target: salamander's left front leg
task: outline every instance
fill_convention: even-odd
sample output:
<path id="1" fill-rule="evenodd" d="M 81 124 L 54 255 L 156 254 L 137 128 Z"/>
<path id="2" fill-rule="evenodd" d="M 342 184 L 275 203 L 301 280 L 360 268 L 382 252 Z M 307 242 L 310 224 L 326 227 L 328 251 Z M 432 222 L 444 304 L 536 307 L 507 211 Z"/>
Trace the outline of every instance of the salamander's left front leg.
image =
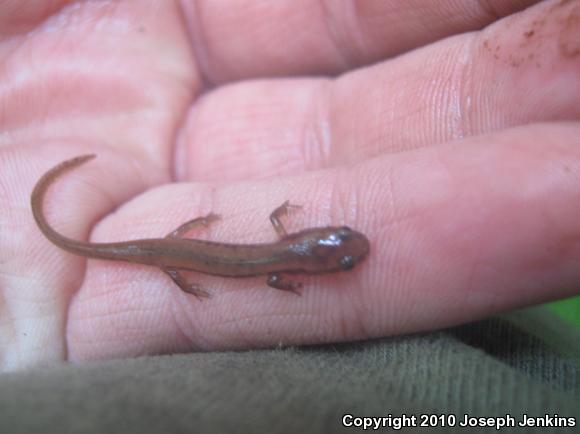
<path id="1" fill-rule="evenodd" d="M 300 209 L 302 206 L 298 205 L 291 204 L 287 199 L 282 205 L 278 207 L 272 212 L 270 216 L 270 220 L 276 232 L 281 239 L 287 236 L 287 232 L 279 218 L 283 215 L 288 215 L 288 208 L 293 208 Z"/>
<path id="2" fill-rule="evenodd" d="M 268 286 L 276 289 L 288 291 L 292 292 L 298 295 L 302 295 L 299 290 L 302 286 L 302 283 L 284 279 L 281 274 L 273 273 L 268 275 L 267 282 Z"/>

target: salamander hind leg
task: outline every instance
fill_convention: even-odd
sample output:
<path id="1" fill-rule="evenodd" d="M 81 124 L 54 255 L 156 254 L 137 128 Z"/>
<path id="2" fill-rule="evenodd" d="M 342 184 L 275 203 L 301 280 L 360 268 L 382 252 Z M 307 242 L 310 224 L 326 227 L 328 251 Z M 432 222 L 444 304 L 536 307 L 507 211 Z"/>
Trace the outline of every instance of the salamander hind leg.
<path id="1" fill-rule="evenodd" d="M 188 232 L 194 228 L 198 226 L 203 226 L 207 227 L 211 224 L 220 219 L 220 216 L 217 214 L 211 213 L 204 217 L 199 217 L 184 223 L 177 228 L 166 236 L 166 238 L 181 238 Z"/>
<path id="2" fill-rule="evenodd" d="M 287 215 L 289 208 L 293 208 L 298 209 L 303 208 L 299 205 L 290 204 L 287 199 L 283 204 L 275 209 L 270 215 L 270 220 L 276 232 L 281 239 L 287 236 L 287 232 L 279 218 L 283 215 Z"/>
<path id="3" fill-rule="evenodd" d="M 274 273 L 268 275 L 267 281 L 267 285 L 273 288 L 281 290 L 293 292 L 297 295 L 301 295 L 300 291 L 299 291 L 302 287 L 302 283 L 284 279 L 280 274 Z"/>
<path id="4" fill-rule="evenodd" d="M 191 282 L 187 280 L 183 274 L 179 270 L 172 268 L 161 268 L 173 281 L 176 284 L 185 292 L 192 294 L 199 298 L 210 298 L 211 296 L 200 284 Z"/>

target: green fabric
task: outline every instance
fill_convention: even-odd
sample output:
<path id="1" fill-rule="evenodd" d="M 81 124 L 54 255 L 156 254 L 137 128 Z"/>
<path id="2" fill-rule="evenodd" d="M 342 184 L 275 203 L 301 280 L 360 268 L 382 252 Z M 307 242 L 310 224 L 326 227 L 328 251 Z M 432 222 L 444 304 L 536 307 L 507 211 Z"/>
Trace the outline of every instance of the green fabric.
<path id="1" fill-rule="evenodd" d="M 67 365 L 0 376 L 0 433 L 179 433 L 201 432 L 328 433 L 353 431 L 341 426 L 342 416 L 347 413 L 362 416 L 441 414 L 480 416 L 505 416 L 507 412 L 519 420 L 522 413 L 533 416 L 556 415 L 576 418 L 576 428 L 505 428 L 498 432 L 580 433 L 580 334 L 578 329 L 561 320 L 547 309 L 536 308 L 438 332 L 355 343 L 312 347 L 147 357 L 78 365 Z M 453 432 L 453 428 L 415 429 L 416 432 Z M 480 428 L 464 432 L 495 432 L 493 428 Z M 392 432 L 392 428 L 383 428 L 380 432 Z"/>
<path id="2" fill-rule="evenodd" d="M 580 296 L 577 296 L 566 299 L 553 302 L 547 305 L 560 316 L 566 319 L 574 324 L 578 327 L 580 327 Z"/>

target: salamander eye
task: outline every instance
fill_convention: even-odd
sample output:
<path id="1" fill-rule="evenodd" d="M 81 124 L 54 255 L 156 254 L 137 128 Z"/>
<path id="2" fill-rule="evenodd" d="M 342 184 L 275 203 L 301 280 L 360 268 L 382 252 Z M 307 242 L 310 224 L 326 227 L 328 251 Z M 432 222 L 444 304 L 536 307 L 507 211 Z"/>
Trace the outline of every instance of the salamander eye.
<path id="1" fill-rule="evenodd" d="M 340 240 L 345 241 L 349 239 L 351 235 L 352 231 L 349 227 L 345 226 L 342 226 L 337 232 L 337 234 Z"/>
<path id="2" fill-rule="evenodd" d="M 351 256 L 344 256 L 340 259 L 340 263 L 341 269 L 346 271 L 352 269 L 355 265 L 355 261 L 353 257 Z"/>

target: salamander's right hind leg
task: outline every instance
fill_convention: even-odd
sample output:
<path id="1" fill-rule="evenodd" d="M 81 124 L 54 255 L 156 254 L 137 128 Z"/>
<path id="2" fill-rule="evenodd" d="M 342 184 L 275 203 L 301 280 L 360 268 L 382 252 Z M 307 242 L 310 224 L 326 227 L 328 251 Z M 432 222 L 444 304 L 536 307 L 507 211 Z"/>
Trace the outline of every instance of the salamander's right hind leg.
<path id="1" fill-rule="evenodd" d="M 177 269 L 164 267 L 162 269 L 173 281 L 176 284 L 185 292 L 190 293 L 200 298 L 209 298 L 210 294 L 200 284 L 191 282 Z M 166 238 L 182 238 L 192 229 L 200 225 L 206 227 L 220 218 L 217 214 L 211 213 L 206 216 L 193 219 L 181 225 L 176 229 L 167 235 Z"/>
<path id="2" fill-rule="evenodd" d="M 210 298 L 211 296 L 203 287 L 202 285 L 188 281 L 185 277 L 179 270 L 172 268 L 168 268 L 164 267 L 166 268 L 161 268 L 173 281 L 176 284 L 185 292 L 192 294 L 199 298 Z"/>

